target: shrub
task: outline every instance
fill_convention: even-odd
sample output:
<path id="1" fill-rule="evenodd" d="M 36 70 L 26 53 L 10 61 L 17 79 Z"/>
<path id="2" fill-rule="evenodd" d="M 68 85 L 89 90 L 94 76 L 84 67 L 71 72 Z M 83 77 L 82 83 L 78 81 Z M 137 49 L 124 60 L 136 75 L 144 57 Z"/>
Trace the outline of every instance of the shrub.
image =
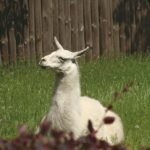
<path id="1" fill-rule="evenodd" d="M 95 135 L 97 133 L 96 132 L 93 128 L 91 121 L 89 121 L 88 125 L 89 133 L 87 136 L 83 136 L 76 140 L 75 140 L 73 135 L 72 133 L 68 134 L 62 131 L 58 131 L 51 129 L 50 124 L 46 122 L 44 122 L 41 126 L 41 131 L 40 133 L 36 135 L 32 132 L 27 130 L 26 126 L 21 126 L 18 131 L 19 132 L 17 137 L 11 140 L 0 140 L 0 149 L 3 150 L 52 150 L 50 149 L 59 150 L 86 150 L 99 150 L 97 149 L 104 150 L 126 150 L 125 146 L 123 145 L 117 145 L 113 146 L 109 145 L 106 141 L 100 140 L 97 139 Z M 48 136 L 46 136 L 47 131 L 48 132 L 48 130 L 50 135 Z"/>

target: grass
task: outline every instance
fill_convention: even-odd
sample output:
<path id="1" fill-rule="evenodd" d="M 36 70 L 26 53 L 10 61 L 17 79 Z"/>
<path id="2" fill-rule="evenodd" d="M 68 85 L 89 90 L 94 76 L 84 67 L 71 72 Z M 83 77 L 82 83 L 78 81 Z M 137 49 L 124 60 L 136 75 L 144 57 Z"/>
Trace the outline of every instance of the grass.
<path id="1" fill-rule="evenodd" d="M 150 102 L 150 57 L 140 58 L 130 57 L 125 58 L 121 58 L 116 60 L 109 60 L 101 59 L 97 61 L 85 64 L 80 64 L 81 78 L 81 83 L 82 95 L 88 95 L 95 98 L 100 100 L 104 105 L 108 105 L 112 99 L 112 94 L 116 91 L 120 91 L 125 84 L 129 81 L 133 81 L 134 83 L 133 87 L 125 94 L 115 104 L 113 109 L 120 115 L 123 121 L 126 136 L 125 143 L 129 145 L 136 150 L 140 148 L 140 146 L 150 146 L 150 108 L 149 110 Z M 17 126 L 21 124 L 25 124 L 30 127 L 34 129 L 40 120 L 42 116 L 46 113 L 49 108 L 52 90 L 52 88 L 54 81 L 54 74 L 47 70 L 43 70 L 38 67 L 34 65 L 30 66 L 19 65 L 14 67 L 1 67 L 0 70 L 0 138 L 11 138 L 17 134 Z"/>

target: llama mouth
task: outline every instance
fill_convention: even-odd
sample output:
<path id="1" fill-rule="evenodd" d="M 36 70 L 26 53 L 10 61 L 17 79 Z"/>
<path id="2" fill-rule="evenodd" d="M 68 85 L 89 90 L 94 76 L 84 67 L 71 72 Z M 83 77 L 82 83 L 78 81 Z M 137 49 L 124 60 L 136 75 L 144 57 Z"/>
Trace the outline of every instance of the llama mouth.
<path id="1" fill-rule="evenodd" d="M 41 65 L 39 66 L 43 69 L 46 69 L 48 67 Z"/>

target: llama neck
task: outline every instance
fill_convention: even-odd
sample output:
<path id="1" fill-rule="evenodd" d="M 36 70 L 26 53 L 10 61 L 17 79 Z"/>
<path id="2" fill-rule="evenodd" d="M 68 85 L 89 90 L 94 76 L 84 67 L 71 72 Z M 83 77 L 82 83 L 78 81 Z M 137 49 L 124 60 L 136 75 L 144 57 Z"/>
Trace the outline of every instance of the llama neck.
<path id="1" fill-rule="evenodd" d="M 80 89 L 79 74 L 77 66 L 76 68 L 73 68 L 75 69 L 66 74 L 60 74 L 62 73 L 56 74 L 56 78 L 55 87 L 54 89 L 52 101 L 53 101 L 53 105 L 58 106 L 61 110 L 61 108 L 63 109 L 65 108 L 64 105 L 66 106 L 67 105 L 72 106 L 77 105 L 75 106 L 80 107 L 78 106 L 80 95 Z"/>

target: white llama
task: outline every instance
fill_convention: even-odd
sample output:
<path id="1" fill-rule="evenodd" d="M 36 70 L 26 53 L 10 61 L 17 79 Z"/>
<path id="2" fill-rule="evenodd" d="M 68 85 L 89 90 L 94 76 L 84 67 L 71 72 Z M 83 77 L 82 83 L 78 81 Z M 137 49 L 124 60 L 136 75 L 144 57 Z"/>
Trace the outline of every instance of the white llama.
<path id="1" fill-rule="evenodd" d="M 94 129 L 98 131 L 96 135 L 99 139 L 107 140 L 111 144 L 117 144 L 123 141 L 124 137 L 123 129 L 121 120 L 118 115 L 111 111 L 106 112 L 106 108 L 98 101 L 92 98 L 85 96 L 81 96 L 80 90 L 79 71 L 78 66 L 76 60 L 78 58 L 83 54 L 89 49 L 88 47 L 80 51 L 74 52 L 69 51 L 64 49 L 55 36 L 54 40 L 58 49 L 50 54 L 42 58 L 39 63 L 41 67 L 50 68 L 55 71 L 56 75 L 56 80 L 52 98 L 52 102 L 51 107 L 49 111 L 42 120 L 42 123 L 45 118 L 52 123 L 52 126 L 54 129 L 61 130 L 68 132 L 73 132 L 76 139 L 81 136 L 88 134 L 87 123 L 88 125 L 88 119 L 92 121 Z M 108 116 L 116 118 L 112 124 L 104 124 L 100 127 L 103 122 L 104 116 Z"/>

